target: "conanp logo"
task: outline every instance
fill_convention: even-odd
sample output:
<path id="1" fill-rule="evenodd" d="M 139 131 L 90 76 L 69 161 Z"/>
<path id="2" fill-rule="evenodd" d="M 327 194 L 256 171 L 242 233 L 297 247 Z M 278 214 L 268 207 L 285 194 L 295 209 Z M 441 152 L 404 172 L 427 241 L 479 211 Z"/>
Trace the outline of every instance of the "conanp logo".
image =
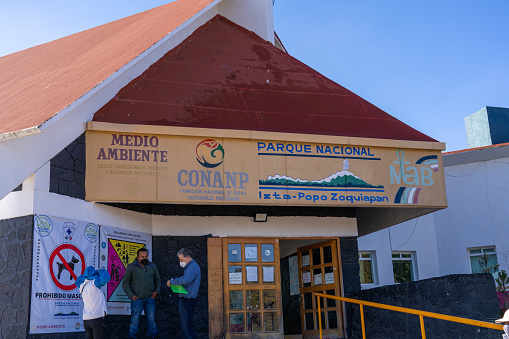
<path id="1" fill-rule="evenodd" d="M 202 141 L 197 145 L 196 149 L 196 153 L 197 161 L 203 166 L 209 168 L 213 168 L 219 166 L 223 162 L 224 158 L 224 150 L 221 144 L 216 141 L 217 140 L 211 139 L 207 139 Z"/>

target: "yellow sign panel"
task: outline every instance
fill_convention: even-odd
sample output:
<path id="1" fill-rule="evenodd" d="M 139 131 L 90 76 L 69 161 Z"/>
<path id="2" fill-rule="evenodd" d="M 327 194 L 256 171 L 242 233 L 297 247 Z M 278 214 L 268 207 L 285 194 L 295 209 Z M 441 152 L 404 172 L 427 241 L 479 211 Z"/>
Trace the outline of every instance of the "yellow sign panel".
<path id="1" fill-rule="evenodd" d="M 141 248 L 145 247 L 145 243 L 136 243 L 125 241 L 118 240 L 114 239 L 108 239 L 115 252 L 117 259 L 122 263 L 124 267 L 133 262 L 136 257 L 137 259 L 137 251 Z M 114 256 L 113 253 L 109 255 Z"/>
<path id="2" fill-rule="evenodd" d="M 439 150 L 403 149 L 384 147 L 242 139 L 140 134 L 127 134 L 119 132 L 87 131 L 87 145 L 86 198 L 91 201 L 180 203 L 185 204 L 242 204 L 344 206 L 398 206 L 409 205 L 427 207 L 446 207 L 445 187 L 441 154 Z"/>

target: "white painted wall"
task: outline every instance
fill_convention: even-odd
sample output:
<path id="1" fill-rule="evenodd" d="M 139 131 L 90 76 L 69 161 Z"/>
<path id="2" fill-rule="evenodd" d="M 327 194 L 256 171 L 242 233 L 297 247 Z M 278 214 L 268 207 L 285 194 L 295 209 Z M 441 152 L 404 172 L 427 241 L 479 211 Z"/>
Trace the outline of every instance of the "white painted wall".
<path id="1" fill-rule="evenodd" d="M 267 222 L 254 222 L 252 217 L 238 217 L 228 216 L 224 217 L 216 216 L 199 217 L 189 216 L 163 216 L 153 215 L 153 235 L 181 235 L 198 236 L 211 234 L 215 236 L 223 237 L 228 236 L 251 237 L 332 237 L 353 236 L 357 235 L 356 218 L 303 217 L 271 217 L 269 214 Z"/>
<path id="2" fill-rule="evenodd" d="M 50 170 L 49 163 L 46 163 L 42 168 L 32 175 L 24 182 L 22 191 L 14 192 L 9 193 L 6 197 L 0 200 L 0 219 L 7 219 L 32 214 L 43 214 L 58 217 L 90 222 L 103 225 L 113 226 L 126 229 L 148 233 L 152 233 L 152 223 L 150 215 L 124 210 L 104 205 L 89 202 L 49 192 Z"/>
<path id="3" fill-rule="evenodd" d="M 438 263 L 437 246 L 434 229 L 433 215 L 429 214 L 385 229 L 359 238 L 358 243 L 359 251 L 363 251 L 374 252 L 375 256 L 376 280 L 377 284 L 362 286 L 365 288 L 394 284 L 392 264 L 392 252 L 415 252 L 415 260 L 417 264 L 417 279 L 423 279 L 440 276 Z"/>
<path id="4" fill-rule="evenodd" d="M 265 40 L 274 44 L 274 30 L 273 11 L 272 0 L 223 0 L 218 6 L 218 13 L 233 22 L 255 33 Z"/>
<path id="5" fill-rule="evenodd" d="M 507 194 L 509 190 L 509 157 L 494 160 L 456 166 L 446 168 L 446 187 L 448 195 L 449 207 L 442 211 L 435 213 L 435 223 L 438 245 L 438 253 L 440 260 L 440 271 L 441 275 L 456 273 L 471 273 L 467 249 L 473 247 L 496 246 L 498 260 L 501 265 L 500 269 L 509 270 L 508 262 L 509 256 L 509 198 Z"/>
<path id="6" fill-rule="evenodd" d="M 379 285 L 393 284 L 391 251 L 411 251 L 416 253 L 419 279 L 423 279 L 451 274 L 471 274 L 468 248 L 496 246 L 499 268 L 509 271 L 509 201 L 509 149 L 505 157 L 444 167 L 448 204 L 447 208 L 422 217 L 406 222 L 359 238 L 359 251 L 376 251 L 376 264 L 378 269 Z M 450 155 L 450 156 L 483 158 L 478 154 Z M 369 288 L 375 286 L 363 286 Z M 477 152 L 487 152 L 482 150 Z"/>

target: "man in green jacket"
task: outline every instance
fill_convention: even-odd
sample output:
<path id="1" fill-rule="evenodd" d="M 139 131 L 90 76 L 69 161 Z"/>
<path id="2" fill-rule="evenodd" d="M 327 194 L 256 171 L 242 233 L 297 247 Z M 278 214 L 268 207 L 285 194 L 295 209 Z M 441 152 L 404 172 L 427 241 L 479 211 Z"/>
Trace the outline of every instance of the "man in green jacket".
<path id="1" fill-rule="evenodd" d="M 138 331 L 139 319 L 143 309 L 145 312 L 147 323 L 147 337 L 152 338 L 157 337 L 157 330 L 155 320 L 155 297 L 159 294 L 161 286 L 161 280 L 156 266 L 148 260 L 148 249 L 142 248 L 137 251 L 137 257 L 132 263 L 128 265 L 124 276 L 122 286 L 126 294 L 131 300 L 131 319 L 128 338 L 135 338 Z"/>

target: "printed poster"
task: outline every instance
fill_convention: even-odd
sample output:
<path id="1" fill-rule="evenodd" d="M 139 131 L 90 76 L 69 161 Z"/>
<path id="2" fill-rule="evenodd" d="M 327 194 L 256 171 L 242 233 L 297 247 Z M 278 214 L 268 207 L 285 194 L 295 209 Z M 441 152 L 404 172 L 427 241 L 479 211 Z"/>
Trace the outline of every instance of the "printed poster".
<path id="1" fill-rule="evenodd" d="M 110 282 L 103 288 L 106 296 L 108 314 L 115 315 L 130 315 L 130 300 L 123 290 L 122 285 L 123 278 L 128 264 L 132 263 L 136 258 L 138 249 L 146 247 L 149 252 L 149 260 L 152 260 L 152 235 L 144 233 L 106 226 L 101 226 L 101 233 L 100 264 L 101 268 L 107 269 L 110 274 L 111 278 Z"/>
<path id="2" fill-rule="evenodd" d="M 84 330 L 82 317 L 83 307 L 82 298 L 78 288 L 74 284 L 78 276 L 82 274 L 87 266 L 97 267 L 98 259 L 99 225 L 91 223 L 42 215 L 35 215 L 34 222 L 33 263 L 30 322 L 30 333 L 80 332 Z"/>

